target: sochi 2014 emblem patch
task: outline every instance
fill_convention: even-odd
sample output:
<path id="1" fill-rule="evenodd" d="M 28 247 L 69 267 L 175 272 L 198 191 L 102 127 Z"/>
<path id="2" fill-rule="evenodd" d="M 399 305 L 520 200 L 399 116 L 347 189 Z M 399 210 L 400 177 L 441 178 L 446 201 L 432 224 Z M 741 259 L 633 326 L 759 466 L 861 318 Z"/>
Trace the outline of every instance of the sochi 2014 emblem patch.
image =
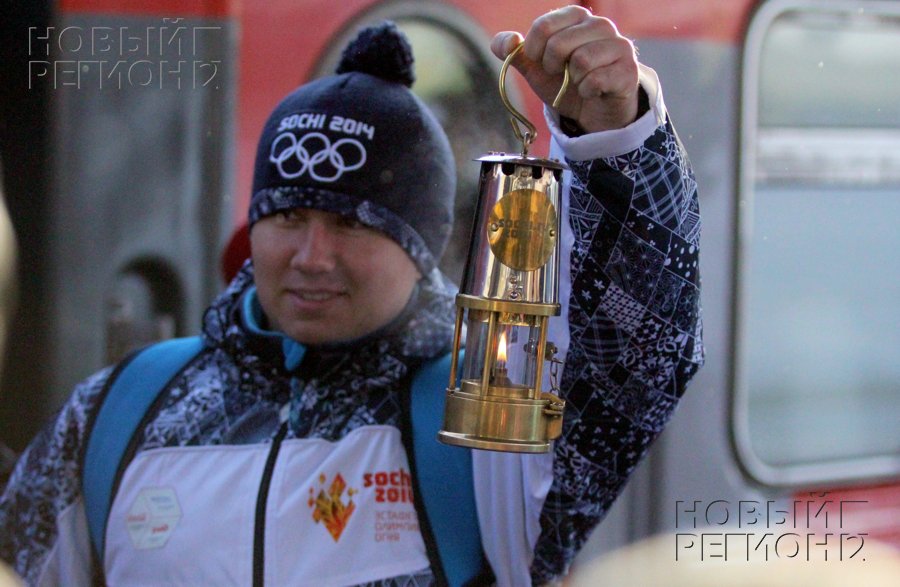
<path id="1" fill-rule="evenodd" d="M 342 475 L 338 473 L 333 479 L 327 490 L 324 488 L 327 478 L 325 474 L 319 474 L 319 490 L 317 495 L 313 487 L 309 488 L 308 506 L 313 510 L 312 516 L 315 522 L 324 525 L 335 542 L 338 541 L 356 507 L 352 498 L 358 491 L 348 487 Z M 348 501 L 344 503 L 343 496 L 346 489 Z"/>

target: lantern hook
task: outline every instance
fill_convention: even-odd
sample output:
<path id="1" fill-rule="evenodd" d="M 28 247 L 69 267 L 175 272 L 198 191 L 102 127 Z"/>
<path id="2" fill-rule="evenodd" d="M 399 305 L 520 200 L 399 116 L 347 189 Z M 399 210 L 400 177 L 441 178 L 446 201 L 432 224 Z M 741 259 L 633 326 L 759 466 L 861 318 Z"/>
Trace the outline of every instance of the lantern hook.
<path id="1" fill-rule="evenodd" d="M 510 121 L 515 135 L 522 143 L 522 154 L 526 157 L 529 148 L 536 138 L 537 132 L 535 125 L 513 106 L 506 92 L 506 75 L 510 64 L 515 56 L 522 48 L 525 43 L 521 43 L 511 51 L 504 61 L 499 75 L 499 89 L 502 102 L 510 113 Z M 570 78 L 569 65 L 566 61 L 561 88 L 552 103 L 552 108 L 557 108 L 568 88 Z M 518 125 L 519 121 L 526 129 L 524 134 Z"/>

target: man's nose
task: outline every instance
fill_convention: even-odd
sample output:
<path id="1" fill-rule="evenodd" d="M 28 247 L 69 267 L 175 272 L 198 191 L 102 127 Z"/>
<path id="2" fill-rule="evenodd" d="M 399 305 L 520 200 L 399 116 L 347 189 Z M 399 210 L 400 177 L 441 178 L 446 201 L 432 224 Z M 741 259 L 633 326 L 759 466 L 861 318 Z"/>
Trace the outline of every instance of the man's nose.
<path id="1" fill-rule="evenodd" d="M 336 253 L 334 239 L 329 227 L 323 223 L 313 219 L 306 223 L 304 227 L 297 231 L 294 254 L 291 260 L 291 267 L 309 273 L 317 273 L 328 272 L 334 268 Z"/>

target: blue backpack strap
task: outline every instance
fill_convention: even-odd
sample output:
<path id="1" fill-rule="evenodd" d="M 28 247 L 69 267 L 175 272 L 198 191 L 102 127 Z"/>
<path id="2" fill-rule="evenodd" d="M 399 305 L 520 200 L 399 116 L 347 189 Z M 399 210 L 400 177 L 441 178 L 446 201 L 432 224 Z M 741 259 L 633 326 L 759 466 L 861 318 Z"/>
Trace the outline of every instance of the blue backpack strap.
<path id="1" fill-rule="evenodd" d="M 82 487 L 90 537 L 101 564 L 103 560 L 106 522 L 113 499 L 112 490 L 121 461 L 137 428 L 150 407 L 169 381 L 203 348 L 202 337 L 170 339 L 153 345 L 135 354 L 110 384 L 89 434 L 82 473 Z"/>
<path id="2" fill-rule="evenodd" d="M 445 445 L 436 440 L 436 434 L 442 428 L 446 390 L 449 377 L 451 354 L 424 363 L 412 380 L 411 415 L 415 463 L 421 495 L 438 548 L 446 577 L 452 587 L 463 585 L 482 571 L 483 554 L 474 493 L 471 450 Z"/>

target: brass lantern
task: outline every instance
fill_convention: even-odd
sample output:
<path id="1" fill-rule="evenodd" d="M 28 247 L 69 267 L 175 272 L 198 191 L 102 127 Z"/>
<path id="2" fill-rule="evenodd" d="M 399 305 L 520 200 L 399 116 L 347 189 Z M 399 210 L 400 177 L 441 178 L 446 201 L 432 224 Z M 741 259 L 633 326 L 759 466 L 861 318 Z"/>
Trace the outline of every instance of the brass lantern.
<path id="1" fill-rule="evenodd" d="M 560 313 L 558 298 L 561 178 L 565 165 L 557 161 L 530 157 L 526 153 L 535 136 L 535 127 L 511 106 L 505 92 L 505 73 L 519 46 L 505 61 L 500 76 L 500 95 L 513 116 L 530 129 L 523 134 L 514 120 L 513 126 L 524 147 L 522 155 L 491 153 L 479 159 L 481 165 L 479 194 L 471 241 L 460 291 L 456 298 L 457 312 L 453 351 L 443 424 L 437 438 L 447 444 L 483 449 L 528 453 L 547 452 L 561 432 L 564 403 L 556 394 L 541 391 L 545 363 L 550 362 L 551 391 L 556 391 L 556 347 L 547 340 L 549 318 Z M 466 346 L 461 368 L 457 357 L 464 337 Z M 560 100 L 568 83 L 568 72 L 554 106 Z"/>

